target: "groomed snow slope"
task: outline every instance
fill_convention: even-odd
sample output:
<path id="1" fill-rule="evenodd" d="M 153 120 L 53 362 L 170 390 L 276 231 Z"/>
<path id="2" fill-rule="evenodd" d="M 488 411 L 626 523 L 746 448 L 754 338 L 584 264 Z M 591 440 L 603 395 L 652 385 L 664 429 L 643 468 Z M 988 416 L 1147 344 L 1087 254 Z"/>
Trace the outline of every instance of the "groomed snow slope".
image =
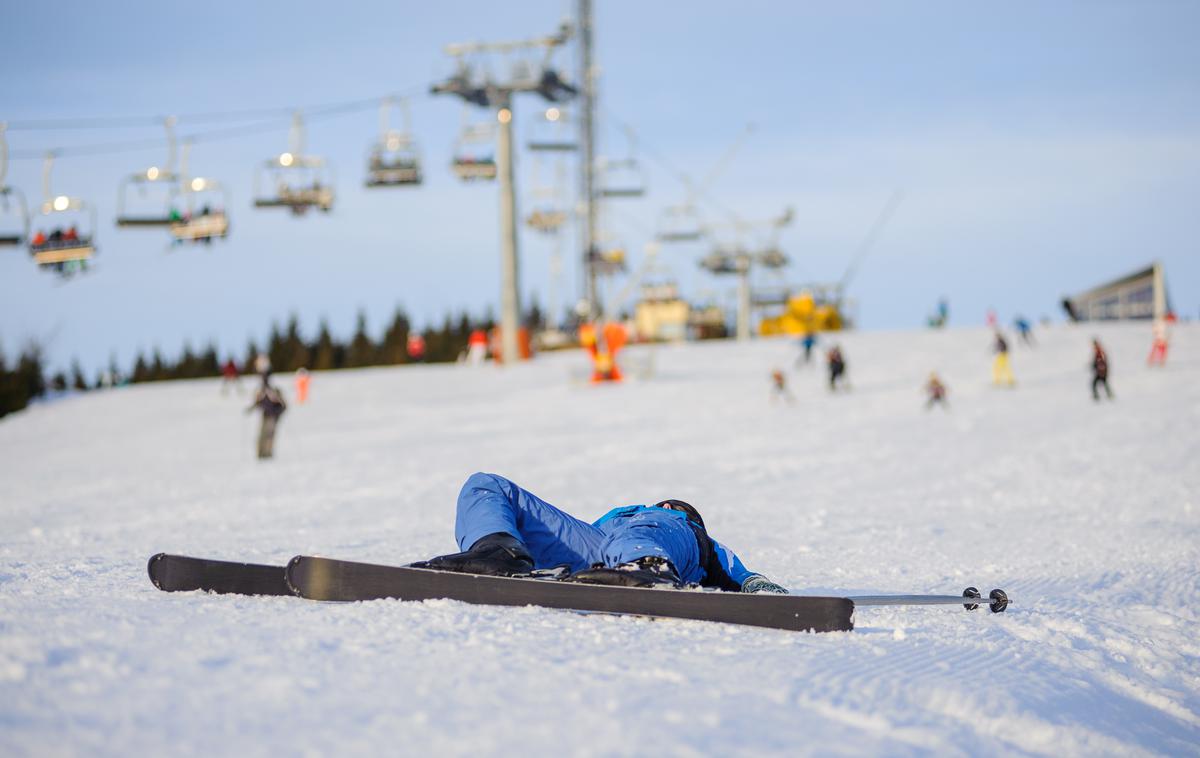
<path id="1" fill-rule="evenodd" d="M 713 343 L 631 350 L 626 364 L 654 375 L 619 386 L 587 386 L 581 353 L 552 355 L 509 369 L 436 366 L 316 374 L 309 404 L 292 408 L 282 422 L 275 462 L 253 459 L 254 419 L 241 413 L 247 397 L 221 394 L 217 381 L 181 382 L 90 394 L 32 408 L 0 422 L 0 755 L 676 754 L 1200 754 L 1200 560 L 1200 328 L 1176 328 L 1168 367 L 1148 370 L 1149 329 L 1145 325 L 1040 329 L 1037 348 L 1014 347 L 1015 391 L 990 387 L 990 337 L 985 330 L 843 334 L 853 391 L 830 396 L 818 367 L 796 368 L 793 342 Z M 145 578 L 146 558 L 161 551 L 280 564 L 299 552 L 394 564 L 452 550 L 453 502 L 463 478 L 477 469 L 501 473 L 585 518 L 617 505 L 681 497 L 699 506 L 712 533 L 756 569 L 801 593 L 959 592 L 966 585 L 1006 588 L 1015 603 L 1003 616 L 948 607 L 859 609 L 852 633 L 815 635 L 681 621 L 655 621 L 439 602 L 342 604 L 159 592 Z M 1109 346 L 1116 403 L 1094 404 L 1088 391 L 1091 335 Z M 952 411 L 924 411 L 921 386 L 932 368 L 950 385 Z M 796 404 L 770 403 L 769 372 L 786 368 Z"/>

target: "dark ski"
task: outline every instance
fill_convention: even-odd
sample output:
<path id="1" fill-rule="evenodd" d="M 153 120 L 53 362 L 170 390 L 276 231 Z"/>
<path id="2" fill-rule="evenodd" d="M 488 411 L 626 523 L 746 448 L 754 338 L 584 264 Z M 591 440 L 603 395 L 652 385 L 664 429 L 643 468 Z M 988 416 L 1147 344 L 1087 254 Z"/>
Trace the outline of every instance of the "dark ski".
<path id="1" fill-rule="evenodd" d="M 797 631 L 851 631 L 854 603 L 846 598 L 638 588 L 590 585 L 544 579 L 497 577 L 352 562 L 299 555 L 291 560 L 286 569 L 286 581 L 296 595 L 313 600 L 334 601 L 358 601 L 391 598 L 402 600 L 452 599 L 473 604 L 508 606 L 532 606 L 589 612 L 709 621 Z"/>
<path id="2" fill-rule="evenodd" d="M 293 595 L 286 581 L 285 567 L 214 560 L 160 553 L 151 557 L 148 564 L 148 570 L 151 582 L 161 590 L 169 592 L 192 591 L 200 590 L 224 594 L 259 595 Z"/>

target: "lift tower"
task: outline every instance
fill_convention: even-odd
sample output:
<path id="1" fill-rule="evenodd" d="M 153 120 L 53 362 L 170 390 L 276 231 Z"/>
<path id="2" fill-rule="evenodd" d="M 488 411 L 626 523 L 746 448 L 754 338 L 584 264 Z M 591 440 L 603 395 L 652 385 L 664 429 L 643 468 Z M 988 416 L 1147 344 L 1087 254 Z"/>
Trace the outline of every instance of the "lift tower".
<path id="1" fill-rule="evenodd" d="M 456 59 L 456 72 L 448 79 L 432 86 L 431 93 L 456 95 L 466 102 L 495 112 L 499 128 L 497 151 L 497 169 L 500 182 L 501 282 L 500 318 L 503 360 L 512 362 L 519 358 L 518 339 L 520 312 L 518 277 L 517 216 L 514 181 L 513 138 L 513 95 L 517 93 L 535 93 L 552 103 L 567 101 L 576 94 L 576 89 L 565 81 L 551 64 L 553 52 L 571 38 L 571 25 L 564 23 L 554 35 L 526 40 L 505 42 L 452 44 L 446 46 L 445 52 Z M 467 58 L 487 55 L 506 56 L 510 75 L 506 81 L 493 80 L 486 68 L 473 68 Z M 536 70 L 519 56 L 524 52 L 544 50 L 544 57 Z"/>
<path id="2" fill-rule="evenodd" d="M 580 201 L 583 206 L 581 217 L 581 234 L 585 279 L 585 295 L 589 310 L 586 319 L 592 320 L 599 316 L 597 277 L 596 265 L 598 260 L 595 238 L 596 233 L 597 211 L 595 184 L 595 118 L 596 78 L 592 52 L 593 36 L 591 0 L 578 0 L 577 21 L 580 39 L 579 50 L 579 80 L 581 87 L 581 111 L 579 123 L 582 152 L 580 163 Z"/>

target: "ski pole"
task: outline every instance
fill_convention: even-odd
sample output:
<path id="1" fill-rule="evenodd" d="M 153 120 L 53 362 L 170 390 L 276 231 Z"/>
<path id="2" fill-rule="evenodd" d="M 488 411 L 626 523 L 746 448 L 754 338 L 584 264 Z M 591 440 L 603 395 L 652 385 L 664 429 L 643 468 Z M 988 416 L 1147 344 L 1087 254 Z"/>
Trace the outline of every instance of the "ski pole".
<path id="1" fill-rule="evenodd" d="M 1010 601 L 1005 591 L 1001 589 L 993 589 L 985 600 L 977 588 L 967 587 L 960 596 L 950 595 L 868 595 L 847 597 L 857 606 L 918 605 L 961 605 L 967 610 L 976 610 L 981 602 L 970 602 L 973 600 L 985 602 L 993 613 L 1006 611 Z"/>

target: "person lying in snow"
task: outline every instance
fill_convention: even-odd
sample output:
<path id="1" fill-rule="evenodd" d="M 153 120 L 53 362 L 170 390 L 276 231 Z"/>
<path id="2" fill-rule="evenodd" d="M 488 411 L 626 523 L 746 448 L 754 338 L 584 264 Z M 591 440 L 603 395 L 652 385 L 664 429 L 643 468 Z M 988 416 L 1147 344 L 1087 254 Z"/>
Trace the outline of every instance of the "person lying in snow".
<path id="1" fill-rule="evenodd" d="M 417 568 L 503 576 L 524 576 L 538 569 L 563 569 L 570 574 L 565 579 L 584 583 L 641 587 L 698 585 L 728 591 L 788 594 L 786 589 L 747 569 L 733 552 L 709 536 L 698 510 L 681 500 L 665 500 L 650 506 L 636 505 L 615 508 L 591 524 L 574 517 L 496 474 L 474 473 L 468 478 L 458 497 L 455 533 L 461 552 L 411 564 Z"/>

